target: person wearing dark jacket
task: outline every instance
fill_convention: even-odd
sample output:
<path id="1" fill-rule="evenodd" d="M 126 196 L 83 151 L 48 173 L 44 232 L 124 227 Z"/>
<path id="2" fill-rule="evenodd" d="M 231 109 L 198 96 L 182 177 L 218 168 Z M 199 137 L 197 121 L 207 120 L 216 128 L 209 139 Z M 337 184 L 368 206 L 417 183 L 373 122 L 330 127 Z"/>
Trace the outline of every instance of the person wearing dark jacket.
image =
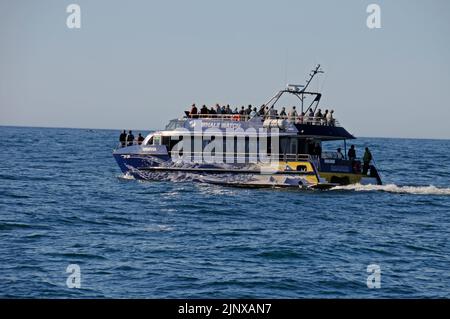
<path id="1" fill-rule="evenodd" d="M 125 130 L 123 130 L 123 131 L 120 135 L 119 140 L 121 144 L 122 147 L 125 147 L 126 145 L 126 143 L 127 135 Z"/>
<path id="2" fill-rule="evenodd" d="M 354 161 L 356 158 L 356 153 L 355 146 L 353 145 L 351 145 L 350 149 L 348 151 L 348 158 L 350 161 Z"/>
<path id="3" fill-rule="evenodd" d="M 131 130 L 130 130 L 127 137 L 128 146 L 129 146 L 133 145 L 134 137 L 134 135 L 133 135 Z"/>
<path id="4" fill-rule="evenodd" d="M 144 138 L 141 134 L 140 132 L 138 135 L 137 142 L 138 140 L 138 145 L 141 145 L 144 140 Z"/>
<path id="5" fill-rule="evenodd" d="M 201 109 L 200 110 L 200 114 L 203 115 L 207 115 L 209 111 L 208 112 L 208 107 L 207 109 L 206 105 L 203 105 Z"/>
<path id="6" fill-rule="evenodd" d="M 191 118 L 198 118 L 198 114 L 197 116 L 198 111 L 196 106 L 194 103 L 192 106 L 189 114 Z"/>

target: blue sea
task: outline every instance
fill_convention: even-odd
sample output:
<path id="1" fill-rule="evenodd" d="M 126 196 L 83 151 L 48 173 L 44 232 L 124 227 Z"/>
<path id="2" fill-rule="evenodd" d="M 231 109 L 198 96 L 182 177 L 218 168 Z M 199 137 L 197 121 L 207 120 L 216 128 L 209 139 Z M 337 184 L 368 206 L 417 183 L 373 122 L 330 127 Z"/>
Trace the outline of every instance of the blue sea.
<path id="1" fill-rule="evenodd" d="M 370 146 L 385 186 L 349 186 L 327 191 L 315 191 L 235 188 L 181 181 L 139 181 L 128 178 L 121 173 L 111 154 L 117 143 L 119 131 L 103 130 L 0 127 L 1 164 L 0 171 L 0 297 L 7 298 L 335 298 L 450 298 L 450 140 L 361 138 L 353 142 L 360 153 L 364 146 Z M 381 272 L 379 288 L 367 288 L 367 266 L 377 264 Z M 69 288 L 67 266 L 77 264 L 80 270 L 80 288 Z"/>

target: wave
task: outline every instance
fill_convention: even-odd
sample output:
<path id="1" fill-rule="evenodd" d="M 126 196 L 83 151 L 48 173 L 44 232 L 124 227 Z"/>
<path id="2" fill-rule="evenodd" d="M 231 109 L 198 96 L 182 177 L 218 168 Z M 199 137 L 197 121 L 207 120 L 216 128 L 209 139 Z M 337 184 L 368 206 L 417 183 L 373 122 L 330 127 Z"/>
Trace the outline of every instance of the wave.
<path id="1" fill-rule="evenodd" d="M 380 191 L 392 193 L 403 194 L 429 195 L 450 195 L 450 188 L 439 188 L 435 186 L 431 185 L 427 186 L 399 186 L 394 184 L 380 185 L 371 185 L 351 184 L 353 185 L 339 186 L 333 187 L 332 190 L 339 190 L 362 191 Z"/>

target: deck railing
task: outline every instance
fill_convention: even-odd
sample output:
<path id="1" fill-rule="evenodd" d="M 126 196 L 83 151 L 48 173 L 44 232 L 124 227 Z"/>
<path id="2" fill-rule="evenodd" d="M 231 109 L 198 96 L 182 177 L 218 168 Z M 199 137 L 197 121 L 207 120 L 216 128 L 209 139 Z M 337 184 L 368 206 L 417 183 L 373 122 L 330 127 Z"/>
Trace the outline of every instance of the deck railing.
<path id="1" fill-rule="evenodd" d="M 286 120 L 292 123 L 299 124 L 315 125 L 328 126 L 340 126 L 339 120 L 334 119 L 328 120 L 322 117 L 297 116 L 292 116 L 270 115 L 266 115 L 262 116 L 258 115 L 251 117 L 250 115 L 232 114 L 197 114 L 195 115 L 186 115 L 185 118 L 198 119 L 208 119 L 226 121 L 244 121 L 255 120 L 259 119 L 262 121 L 269 119 L 277 119 Z"/>
<path id="2" fill-rule="evenodd" d="M 209 156 L 216 157 L 220 157 L 240 159 L 257 159 L 263 157 L 278 158 L 279 161 L 287 162 L 298 161 L 310 161 L 315 162 L 319 158 L 308 154 L 288 154 L 260 152 L 261 153 L 248 153 L 226 152 L 212 152 L 207 154 Z M 186 157 L 195 158 L 193 157 L 203 158 L 205 154 L 204 152 L 194 152 L 190 151 L 186 153 Z M 183 156 L 184 155 L 183 151 L 170 151 L 171 157 L 175 154 L 179 156 Z"/>

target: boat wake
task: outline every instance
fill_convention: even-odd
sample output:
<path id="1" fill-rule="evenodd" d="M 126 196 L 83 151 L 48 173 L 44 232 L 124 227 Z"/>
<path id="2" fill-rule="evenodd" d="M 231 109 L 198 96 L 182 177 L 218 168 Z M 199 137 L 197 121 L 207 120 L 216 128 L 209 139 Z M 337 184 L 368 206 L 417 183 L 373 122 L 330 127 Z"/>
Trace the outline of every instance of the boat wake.
<path id="1" fill-rule="evenodd" d="M 135 179 L 132 175 L 128 173 L 123 173 L 125 174 L 122 174 L 116 177 L 119 179 L 124 180 L 133 180 Z"/>
<path id="2" fill-rule="evenodd" d="M 361 191 L 365 192 L 374 191 L 379 191 L 392 193 L 403 194 L 430 195 L 445 195 L 450 196 L 450 188 L 439 188 L 433 185 L 427 186 L 398 186 L 394 184 L 380 185 L 371 185 L 351 184 L 353 185 L 339 186 L 334 187 L 330 190 L 338 190 Z"/>

